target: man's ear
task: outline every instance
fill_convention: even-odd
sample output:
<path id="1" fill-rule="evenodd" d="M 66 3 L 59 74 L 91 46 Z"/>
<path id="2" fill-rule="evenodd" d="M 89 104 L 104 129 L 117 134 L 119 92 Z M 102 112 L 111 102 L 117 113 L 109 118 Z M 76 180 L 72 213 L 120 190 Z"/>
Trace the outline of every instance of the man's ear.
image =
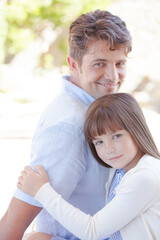
<path id="1" fill-rule="evenodd" d="M 78 68 L 78 64 L 76 60 L 70 56 L 69 57 L 68 55 L 67 60 L 69 67 L 70 71 L 74 74 L 77 74 Z"/>

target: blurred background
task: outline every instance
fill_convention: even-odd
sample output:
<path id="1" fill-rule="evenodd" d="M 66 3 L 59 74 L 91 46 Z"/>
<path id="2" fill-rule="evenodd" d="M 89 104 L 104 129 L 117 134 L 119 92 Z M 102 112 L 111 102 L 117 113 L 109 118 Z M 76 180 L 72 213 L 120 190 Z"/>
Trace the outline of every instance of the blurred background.
<path id="1" fill-rule="evenodd" d="M 160 149 L 160 132 L 159 128 L 160 118 L 160 25 L 160 0 L 154 0 L 61 0 L 11 0 L 5 1 L 1 0 L 0 3 L 0 102 L 0 157 L 1 161 L 0 176 L 0 188 L 1 192 L 0 217 L 4 214 L 15 189 L 18 176 L 23 167 L 29 163 L 31 140 L 39 118 L 45 107 L 54 97 L 58 93 L 61 84 L 60 75 L 69 73 L 66 60 L 68 51 L 67 46 L 68 28 L 72 21 L 82 13 L 97 9 L 108 10 L 122 18 L 126 23 L 130 31 L 133 38 L 133 50 L 128 59 L 128 69 L 126 82 L 121 90 L 133 94 L 141 105 L 154 138 L 159 149 Z"/>

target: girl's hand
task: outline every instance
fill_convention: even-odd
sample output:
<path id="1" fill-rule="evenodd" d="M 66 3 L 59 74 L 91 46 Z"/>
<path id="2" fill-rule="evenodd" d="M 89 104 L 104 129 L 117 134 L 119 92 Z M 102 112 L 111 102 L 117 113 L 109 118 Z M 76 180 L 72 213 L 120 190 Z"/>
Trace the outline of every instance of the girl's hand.
<path id="1" fill-rule="evenodd" d="M 48 177 L 43 167 L 39 166 L 34 166 L 34 168 L 37 172 L 33 171 L 31 167 L 28 166 L 27 165 L 21 173 L 21 176 L 18 178 L 17 187 L 26 193 L 34 197 L 39 189 L 40 189 L 40 187 L 49 181 L 48 178 Z"/>

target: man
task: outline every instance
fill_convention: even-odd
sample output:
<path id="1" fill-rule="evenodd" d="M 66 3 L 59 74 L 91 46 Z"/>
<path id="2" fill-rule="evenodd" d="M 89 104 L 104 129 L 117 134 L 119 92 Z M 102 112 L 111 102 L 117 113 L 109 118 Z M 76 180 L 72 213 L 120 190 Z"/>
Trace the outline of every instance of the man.
<path id="1" fill-rule="evenodd" d="M 127 55 L 131 50 L 131 37 L 124 22 L 118 17 L 106 11 L 97 10 L 82 15 L 71 24 L 69 32 L 69 51 L 68 62 L 72 76 L 65 76 L 62 81 L 63 85 L 62 91 L 47 108 L 41 118 L 39 123 L 33 140 L 31 158 L 31 165 L 42 165 L 46 170 L 49 176 L 49 180 L 56 190 L 69 202 L 83 211 L 92 215 L 105 205 L 105 185 L 108 175 L 108 170 L 96 163 L 86 143 L 83 132 L 83 125 L 85 113 L 88 107 L 95 99 L 108 94 L 116 93 L 123 83 L 126 73 L 126 67 Z M 0 225 L 0 240 L 18 240 L 22 239 L 23 233 L 37 215 L 37 232 L 43 232 L 48 233 L 48 237 L 57 240 L 69 239 L 74 240 L 76 238 L 51 217 L 34 199 L 17 189 L 6 213 L 2 219 Z M 38 233 L 36 239 L 43 240 L 38 238 Z"/>

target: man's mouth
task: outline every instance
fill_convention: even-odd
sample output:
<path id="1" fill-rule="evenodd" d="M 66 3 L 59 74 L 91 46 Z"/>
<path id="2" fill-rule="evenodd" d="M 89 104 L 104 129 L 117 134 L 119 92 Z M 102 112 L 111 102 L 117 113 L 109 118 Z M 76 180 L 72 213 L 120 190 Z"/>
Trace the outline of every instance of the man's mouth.
<path id="1" fill-rule="evenodd" d="M 116 87 L 118 84 L 119 83 L 106 83 L 108 82 L 104 83 L 99 82 L 99 84 L 107 88 L 112 88 L 112 89 Z"/>

